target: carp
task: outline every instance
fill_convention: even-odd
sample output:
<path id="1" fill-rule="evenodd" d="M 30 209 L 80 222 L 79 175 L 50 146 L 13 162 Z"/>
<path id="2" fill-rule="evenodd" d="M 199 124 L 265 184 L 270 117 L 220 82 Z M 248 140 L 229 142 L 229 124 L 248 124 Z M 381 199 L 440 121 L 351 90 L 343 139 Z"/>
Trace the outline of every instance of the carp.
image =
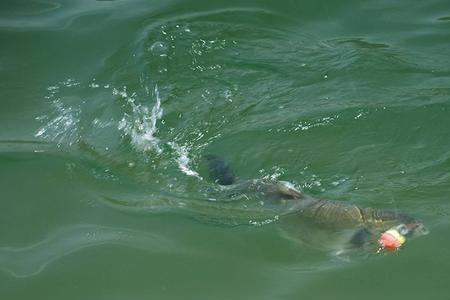
<path id="1" fill-rule="evenodd" d="M 368 207 L 363 207 L 343 201 L 319 199 L 302 193 L 291 184 L 287 182 L 271 179 L 241 179 L 236 177 L 229 163 L 220 157 L 212 155 L 205 155 L 208 164 L 209 176 L 214 182 L 222 186 L 222 190 L 230 196 L 241 195 L 251 195 L 252 198 L 265 201 L 265 205 L 276 205 L 288 207 L 288 211 L 280 221 L 285 231 L 289 233 L 289 238 L 321 248 L 336 250 L 336 254 L 348 253 L 352 251 L 366 249 L 379 249 L 378 237 L 388 230 L 394 230 L 400 234 L 402 239 L 407 239 L 417 236 L 425 235 L 429 232 L 422 222 L 406 214 L 392 210 Z"/>

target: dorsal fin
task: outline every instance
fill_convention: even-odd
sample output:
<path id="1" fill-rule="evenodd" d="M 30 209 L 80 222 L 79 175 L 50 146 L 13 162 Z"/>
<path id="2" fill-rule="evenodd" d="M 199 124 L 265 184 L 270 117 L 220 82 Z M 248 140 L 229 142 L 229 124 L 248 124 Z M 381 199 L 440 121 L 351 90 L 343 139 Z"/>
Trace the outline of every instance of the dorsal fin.
<path id="1" fill-rule="evenodd" d="M 208 160 L 209 177 L 215 182 L 221 185 L 232 185 L 235 181 L 235 175 L 229 163 L 224 159 L 215 155 L 208 154 L 204 156 Z"/>

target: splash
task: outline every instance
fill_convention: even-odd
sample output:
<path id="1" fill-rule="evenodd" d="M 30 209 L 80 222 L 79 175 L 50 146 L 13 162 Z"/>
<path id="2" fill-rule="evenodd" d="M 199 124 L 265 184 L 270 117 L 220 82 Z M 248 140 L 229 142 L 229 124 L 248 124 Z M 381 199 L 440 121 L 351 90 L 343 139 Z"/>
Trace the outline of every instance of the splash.
<path id="1" fill-rule="evenodd" d="M 190 160 L 188 156 L 188 148 L 185 146 L 181 146 L 173 142 L 169 142 L 168 144 L 176 151 L 178 156 L 177 161 L 179 167 L 181 171 L 185 174 L 189 176 L 193 176 L 199 178 L 201 181 L 203 178 L 196 171 L 192 170 L 190 166 L 189 167 L 190 161 Z"/>
<path id="2" fill-rule="evenodd" d="M 265 175 L 262 177 L 263 179 L 276 180 L 285 173 L 285 170 L 282 168 L 277 166 L 273 166 L 275 167 L 272 167 L 270 173 Z M 266 172 L 264 171 L 266 170 L 262 169 L 258 171 L 262 174 Z"/>
<path id="3" fill-rule="evenodd" d="M 136 94 L 134 93 L 129 96 L 125 88 L 121 91 L 113 88 L 113 95 L 118 95 L 126 100 L 127 104 L 131 109 L 131 113 L 125 113 L 122 119 L 119 121 L 118 128 L 123 134 L 131 139 L 132 146 L 139 152 L 146 152 L 154 149 L 157 153 L 161 153 L 162 151 L 159 145 L 160 140 L 153 135 L 158 131 L 157 124 L 158 120 L 162 119 L 163 111 L 161 104 L 161 100 L 157 85 L 155 85 L 154 94 L 156 101 L 151 110 L 146 106 L 142 104 L 137 104 L 135 100 Z"/>
<path id="4" fill-rule="evenodd" d="M 79 132 L 79 127 L 81 110 L 79 107 L 67 105 L 63 101 L 58 95 L 62 87 L 70 88 L 79 85 L 79 83 L 72 79 L 68 79 L 55 86 L 51 86 L 47 88 L 49 94 L 45 97 L 51 101 L 51 107 L 53 108 L 53 112 L 48 115 L 41 115 L 35 119 L 41 122 L 46 122 L 44 126 L 40 127 L 35 133 L 35 137 L 40 138 L 44 138 L 56 142 L 59 147 L 64 143 L 71 145 L 79 141 L 80 137 Z"/>
<path id="5" fill-rule="evenodd" d="M 294 127 L 293 131 L 297 131 L 299 130 L 303 131 L 308 130 L 312 128 L 323 126 L 332 125 L 334 121 L 336 121 L 339 117 L 339 115 L 332 115 L 334 116 L 329 116 L 320 118 L 310 122 L 300 122 Z"/>
<path id="6" fill-rule="evenodd" d="M 163 110 L 161 97 L 157 84 L 152 91 L 143 82 L 143 89 L 132 91 L 126 86 L 119 87 L 99 82 L 95 79 L 83 85 L 73 79 L 69 79 L 48 87 L 48 94 L 45 99 L 50 100 L 50 105 L 54 109 L 45 115 L 35 118 L 44 124 L 35 132 L 35 136 L 52 142 L 56 142 L 58 146 L 87 145 L 91 151 L 95 153 L 97 157 L 104 157 L 105 153 L 117 149 L 115 142 L 119 143 L 125 140 L 137 153 L 146 155 L 150 153 L 160 154 L 169 146 L 174 152 L 174 161 L 182 172 L 188 176 L 192 176 L 202 180 L 201 176 L 190 166 L 189 147 L 176 142 L 177 138 L 172 140 L 165 138 L 158 137 L 159 125 L 163 115 Z M 154 98 L 154 102 L 150 105 L 148 102 L 147 98 Z M 197 140 L 203 137 L 205 133 L 199 133 Z M 85 95 L 82 99 L 79 95 Z"/>
<path id="7" fill-rule="evenodd" d="M 262 226 L 273 223 L 273 222 L 277 222 L 279 220 L 279 216 L 277 215 L 276 214 L 273 218 L 269 218 L 265 220 L 261 221 L 250 220 L 249 223 L 251 225 L 258 226 Z"/>

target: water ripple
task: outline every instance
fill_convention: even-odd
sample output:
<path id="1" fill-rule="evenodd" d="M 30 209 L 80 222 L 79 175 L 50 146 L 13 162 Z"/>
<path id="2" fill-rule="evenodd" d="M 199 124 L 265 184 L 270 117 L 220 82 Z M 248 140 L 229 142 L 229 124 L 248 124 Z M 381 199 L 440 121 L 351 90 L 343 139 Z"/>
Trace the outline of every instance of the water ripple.
<path id="1" fill-rule="evenodd" d="M 89 225 L 85 224 L 66 227 L 50 234 L 47 238 L 25 247 L 18 248 L 6 247 L 0 248 L 0 269 L 7 272 L 12 276 L 19 278 L 28 277 L 37 275 L 54 262 L 64 257 L 88 248 L 104 245 L 115 245 L 137 249 L 152 253 L 171 253 L 183 251 L 187 251 L 186 247 L 180 248 L 177 243 L 163 236 L 151 233 L 123 228 L 111 227 L 96 225 Z"/>

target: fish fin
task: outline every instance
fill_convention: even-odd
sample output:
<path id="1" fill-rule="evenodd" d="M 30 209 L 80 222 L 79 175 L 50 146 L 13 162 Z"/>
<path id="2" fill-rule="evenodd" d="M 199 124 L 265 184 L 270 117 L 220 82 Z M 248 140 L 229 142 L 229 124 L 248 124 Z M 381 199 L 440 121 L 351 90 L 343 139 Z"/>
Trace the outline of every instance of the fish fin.
<path id="1" fill-rule="evenodd" d="M 303 197 L 302 193 L 294 188 L 292 185 L 282 181 L 281 181 L 277 183 L 277 189 L 281 199 L 291 200 L 294 199 L 299 199 Z"/>
<path id="2" fill-rule="evenodd" d="M 207 154 L 205 157 L 208 163 L 209 177 L 215 182 L 221 185 L 230 185 L 234 183 L 236 179 L 235 175 L 229 163 L 224 159 L 215 155 Z"/>
<path id="3" fill-rule="evenodd" d="M 358 229 L 352 236 L 349 241 L 351 248 L 362 248 L 368 239 L 371 235 L 371 232 L 366 228 L 360 228 L 362 229 Z"/>

